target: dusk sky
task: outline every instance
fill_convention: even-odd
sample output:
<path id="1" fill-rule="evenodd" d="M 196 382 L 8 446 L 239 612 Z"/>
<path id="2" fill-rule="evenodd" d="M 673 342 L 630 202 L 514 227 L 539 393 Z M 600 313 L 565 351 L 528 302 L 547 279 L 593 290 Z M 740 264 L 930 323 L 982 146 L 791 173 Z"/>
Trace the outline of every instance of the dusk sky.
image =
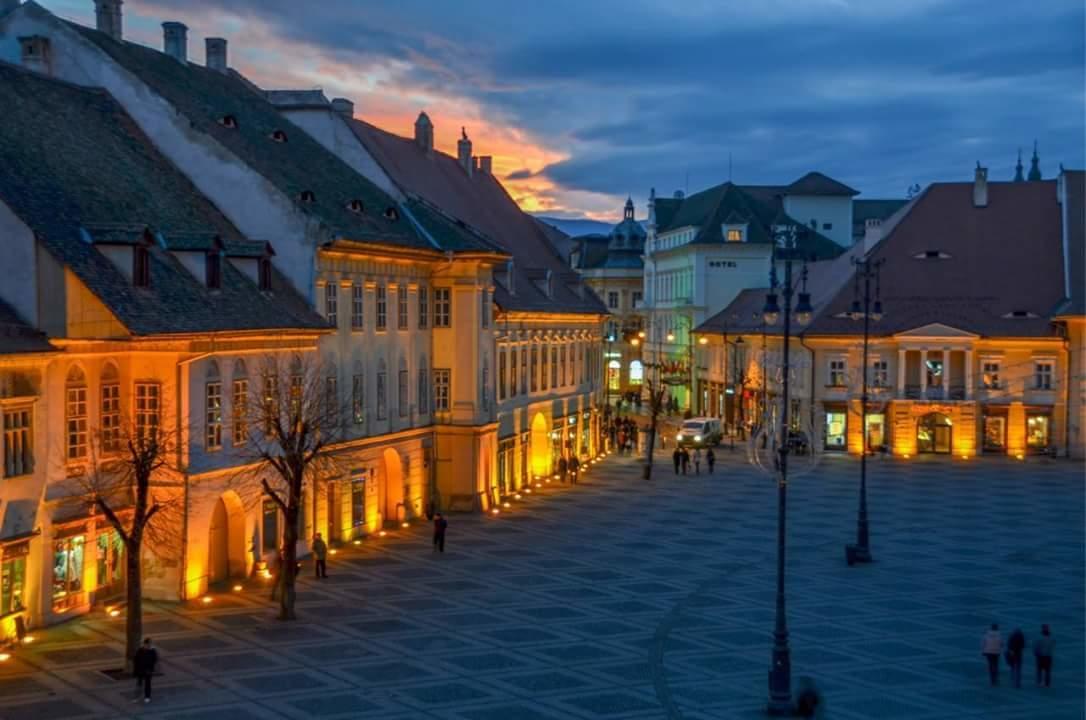
<path id="1" fill-rule="evenodd" d="M 996 0 L 663 0 L 510 2 L 493 0 L 364 2 L 360 0 L 127 0 L 124 6 L 126 37 L 161 48 L 161 21 L 178 19 L 189 25 L 189 57 L 203 63 L 204 36 L 228 37 L 231 65 L 265 88 L 316 88 L 354 100 L 359 118 L 406 135 L 421 108 L 435 121 L 437 145 L 453 154 L 461 125 L 466 126 L 477 154 L 493 154 L 495 170 L 525 210 L 569 217 L 616 218 L 627 193 L 634 197 L 641 218 L 650 186 L 660 194 L 699 189 L 730 179 L 743 183 L 786 183 L 811 170 L 820 170 L 862 191 L 861 197 L 902 197 L 912 183 L 969 179 L 979 159 L 996 181 L 1012 178 L 1016 150 L 1021 146 L 1027 167 L 1034 139 L 1038 140 L 1044 176 L 1054 177 L 1060 162 L 1078 169 L 1084 166 L 1084 14 L 1082 0 L 1033 0 L 1027 3 Z M 57 14 L 94 26 L 92 0 L 39 0 Z"/>

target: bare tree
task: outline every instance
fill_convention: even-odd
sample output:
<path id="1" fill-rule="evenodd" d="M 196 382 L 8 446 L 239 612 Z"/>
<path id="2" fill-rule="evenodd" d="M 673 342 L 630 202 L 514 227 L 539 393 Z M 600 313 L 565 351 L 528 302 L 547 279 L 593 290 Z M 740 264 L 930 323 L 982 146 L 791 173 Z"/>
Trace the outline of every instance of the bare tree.
<path id="1" fill-rule="evenodd" d="M 666 386 L 657 379 L 647 379 L 646 384 L 649 396 L 650 421 L 649 436 L 647 446 L 647 452 L 643 474 L 645 480 L 652 480 L 655 441 L 657 434 L 658 418 L 663 409 Z"/>
<path id="2" fill-rule="evenodd" d="M 276 504 L 283 522 L 279 566 L 276 581 L 280 620 L 295 620 L 297 549 L 305 489 L 316 494 L 320 482 L 335 474 L 335 468 L 330 446 L 339 439 L 342 414 L 338 397 L 338 383 L 333 369 L 321 367 L 307 357 L 295 354 L 287 358 L 274 355 L 264 358 L 258 386 L 250 388 L 250 399 L 244 411 L 247 417 L 249 441 L 243 454 L 248 456 L 246 481 L 258 483 L 261 492 Z"/>
<path id="3" fill-rule="evenodd" d="M 89 470 L 78 479 L 81 489 L 80 501 L 88 503 L 108 520 L 123 544 L 125 552 L 126 627 L 125 644 L 126 671 L 131 672 L 133 658 L 142 641 L 143 557 L 144 547 L 162 559 L 176 559 L 182 546 L 180 473 L 176 463 L 179 445 L 177 429 L 164 426 L 158 386 L 148 385 L 136 402 L 135 417 L 118 416 L 110 425 L 94 431 L 88 448 L 90 457 Z"/>

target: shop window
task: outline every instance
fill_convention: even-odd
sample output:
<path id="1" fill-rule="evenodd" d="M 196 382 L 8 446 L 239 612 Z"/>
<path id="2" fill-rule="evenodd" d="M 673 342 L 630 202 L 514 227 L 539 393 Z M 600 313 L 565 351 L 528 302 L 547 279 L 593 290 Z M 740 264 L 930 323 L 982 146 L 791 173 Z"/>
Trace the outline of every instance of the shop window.
<path id="1" fill-rule="evenodd" d="M 26 558 L 28 546 L 25 542 L 20 545 L 7 546 L 4 551 L 4 557 L 0 565 L 0 617 L 13 612 L 17 612 L 25 609 L 26 571 Z"/>
<path id="2" fill-rule="evenodd" d="M 279 509 L 277 503 L 269 498 L 265 498 L 262 503 L 262 549 L 266 552 L 275 552 L 279 550 Z"/>
<path id="3" fill-rule="evenodd" d="M 123 560 L 124 556 L 124 544 L 118 533 L 114 530 L 99 532 L 97 539 L 97 590 L 100 595 L 104 592 L 119 591 L 123 586 L 125 567 Z"/>
<path id="4" fill-rule="evenodd" d="M 846 448 L 846 440 L 847 416 L 844 411 L 829 411 L 826 413 L 825 426 L 825 449 L 828 451 L 844 451 Z"/>
<path id="5" fill-rule="evenodd" d="M 866 428 L 867 450 L 878 450 L 882 448 L 886 445 L 886 421 L 884 413 L 870 413 L 866 415 Z"/>
<path id="6" fill-rule="evenodd" d="M 79 535 L 73 537 L 57 540 L 54 544 L 52 595 L 52 603 L 54 611 L 62 611 L 83 603 L 83 583 L 85 536 Z"/>
<path id="7" fill-rule="evenodd" d="M 352 528 L 359 528 L 365 525 L 366 519 L 366 506 L 365 502 L 366 482 L 366 477 L 363 473 L 351 479 L 351 520 Z"/>
<path id="8" fill-rule="evenodd" d="M 990 451 L 1005 452 L 1006 448 L 1006 417 L 1002 415 L 986 415 L 984 419 L 983 433 L 983 450 Z"/>
<path id="9" fill-rule="evenodd" d="M 1050 415 L 1028 415 L 1026 421 L 1026 435 L 1027 447 L 1032 450 L 1047 450 L 1050 444 Z"/>

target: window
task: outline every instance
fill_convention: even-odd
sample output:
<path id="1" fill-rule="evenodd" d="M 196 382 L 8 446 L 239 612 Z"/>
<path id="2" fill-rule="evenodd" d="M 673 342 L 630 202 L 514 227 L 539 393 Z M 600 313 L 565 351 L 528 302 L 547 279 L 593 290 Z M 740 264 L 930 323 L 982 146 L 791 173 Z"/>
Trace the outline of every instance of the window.
<path id="1" fill-rule="evenodd" d="M 556 345 L 552 345 L 550 352 L 551 369 L 550 380 L 550 386 L 553 390 L 558 387 L 558 348 Z"/>
<path id="2" fill-rule="evenodd" d="M 26 557 L 29 547 L 28 543 L 5 547 L 3 560 L 0 564 L 0 616 L 25 609 L 26 571 Z"/>
<path id="3" fill-rule="evenodd" d="M 425 366 L 425 362 L 422 362 L 418 372 L 418 385 L 417 389 L 418 401 L 418 413 L 423 416 L 429 412 L 428 403 L 428 395 L 429 383 L 427 370 Z"/>
<path id="4" fill-rule="evenodd" d="M 402 365 L 398 372 L 398 397 L 399 415 L 403 417 L 407 416 L 409 412 L 409 371 Z"/>
<path id="5" fill-rule="evenodd" d="M 1050 361 L 1035 361 L 1034 388 L 1040 390 L 1048 390 L 1052 389 L 1053 370 L 1053 363 Z"/>
<path id="6" fill-rule="evenodd" d="M 408 289 L 406 285 L 401 284 L 397 288 L 398 330 L 404 330 L 408 329 Z"/>
<path id="7" fill-rule="evenodd" d="M 481 326 L 485 329 L 490 327 L 490 313 L 491 307 L 490 298 L 490 294 L 488 290 L 483 290 L 481 293 Z"/>
<path id="8" fill-rule="evenodd" d="M 846 448 L 847 430 L 847 416 L 845 412 L 839 411 L 827 411 L 825 417 L 825 442 L 824 446 L 826 451 L 844 451 Z"/>
<path id="9" fill-rule="evenodd" d="M 329 375 L 325 379 L 325 419 L 330 429 L 338 427 L 339 423 L 338 382 L 338 378 L 333 369 Z"/>
<path id="10" fill-rule="evenodd" d="M 205 255 L 205 278 L 206 284 L 209 289 L 217 289 L 221 288 L 222 274 L 222 258 L 218 251 L 210 252 Z"/>
<path id="11" fill-rule="evenodd" d="M 534 345 L 531 349 L 531 371 L 530 375 L 531 379 L 531 391 L 534 392 L 538 390 L 539 358 L 539 348 Z"/>
<path id="12" fill-rule="evenodd" d="M 567 383 L 567 353 L 568 347 L 564 343 L 560 348 L 560 385 L 564 387 Z"/>
<path id="13" fill-rule="evenodd" d="M 823 223 L 822 225 L 822 229 L 825 230 L 832 230 L 833 227 L 832 223 Z"/>
<path id="14" fill-rule="evenodd" d="M 248 379 L 241 377 L 235 371 L 235 378 L 232 384 L 232 442 L 235 447 L 244 445 L 248 439 Z"/>
<path id="15" fill-rule="evenodd" d="M 450 395 L 451 371 L 447 369 L 433 369 L 434 381 L 434 408 L 435 412 L 448 412 L 450 408 Z"/>
<path id="16" fill-rule="evenodd" d="M 113 453 L 120 450 L 121 422 L 120 391 L 119 383 L 112 378 L 108 382 L 104 377 L 100 392 L 100 415 L 102 452 Z"/>
<path id="17" fill-rule="evenodd" d="M 259 288 L 262 291 L 270 291 L 272 288 L 272 264 L 269 258 L 260 258 L 258 262 Z"/>
<path id="18" fill-rule="evenodd" d="M 735 228 L 731 228 L 727 230 L 726 238 L 727 242 L 742 242 L 743 238 L 743 233 L 741 229 Z"/>
<path id="19" fill-rule="evenodd" d="M 520 365 L 520 390 L 521 394 L 527 394 L 528 390 L 527 382 L 528 372 L 528 351 L 526 347 L 522 347 L 520 351 L 521 360 Z"/>
<path id="20" fill-rule="evenodd" d="M 1000 378 L 1001 366 L 999 361 L 986 361 L 982 363 L 982 386 L 987 389 L 1000 389 Z"/>
<path id="21" fill-rule="evenodd" d="M 642 301 L 643 297 L 642 291 L 634 291 L 631 298 L 633 307 L 637 307 Z"/>
<path id="22" fill-rule="evenodd" d="M 618 309 L 619 305 L 619 293 L 615 291 L 609 291 L 607 295 L 607 304 L 609 309 Z"/>
<path id="23" fill-rule="evenodd" d="M 299 196 L 300 202 L 304 204 L 314 204 L 316 201 L 315 193 L 311 190 L 303 190 Z"/>
<path id="24" fill-rule="evenodd" d="M 550 355 L 548 346 L 544 345 L 541 349 L 542 363 L 540 374 L 541 380 L 540 378 L 541 390 L 548 390 L 549 362 Z"/>
<path id="25" fill-rule="evenodd" d="M 1048 449 L 1050 442 L 1050 416 L 1037 414 L 1038 415 L 1029 414 L 1026 420 L 1026 435 L 1027 447 L 1032 450 L 1044 450 Z"/>
<path id="26" fill-rule="evenodd" d="M 498 400 L 503 401 L 506 397 L 506 382 L 507 360 L 507 352 L 503 349 L 498 352 L 499 365 L 498 374 Z"/>
<path id="27" fill-rule="evenodd" d="M 3 463 L 4 477 L 13 477 L 30 473 L 33 469 L 32 434 L 31 429 L 32 407 L 27 407 L 5 409 L 3 413 Z"/>
<path id="28" fill-rule="evenodd" d="M 137 438 L 147 438 L 154 434 L 157 430 L 159 420 L 160 398 L 160 385 L 156 383 L 136 383 L 135 388 L 135 421 Z"/>
<path id="29" fill-rule="evenodd" d="M 607 380 L 609 390 L 616 391 L 620 389 L 620 383 L 621 365 L 618 360 L 610 360 L 608 363 L 608 375 Z"/>
<path id="30" fill-rule="evenodd" d="M 434 288 L 434 328 L 445 328 L 450 327 L 451 313 L 451 292 L 450 288 Z"/>
<path id="31" fill-rule="evenodd" d="M 351 326 L 352 330 L 362 330 L 364 327 L 364 286 L 359 284 L 353 284 L 351 287 Z"/>
<path id="32" fill-rule="evenodd" d="M 338 326 L 338 286 L 335 282 L 330 282 L 325 285 L 325 316 L 331 326 Z"/>
<path id="33" fill-rule="evenodd" d="M 426 329 L 428 325 L 429 308 L 428 301 L 428 288 L 425 286 L 420 286 L 418 292 L 418 329 Z"/>
<path id="34" fill-rule="evenodd" d="M 880 388 L 888 387 L 888 362 L 885 360 L 873 360 L 871 367 L 871 383 L 873 387 Z"/>
<path id="35" fill-rule="evenodd" d="M 517 394 L 517 350 L 515 347 L 510 349 L 510 363 L 509 384 L 510 396 L 514 398 Z"/>
<path id="36" fill-rule="evenodd" d="M 832 387 L 844 387 L 846 384 L 846 375 L 847 367 L 845 359 L 831 359 L 829 362 L 829 380 L 828 385 Z"/>
<path id="37" fill-rule="evenodd" d="M 629 383 L 632 385 L 642 385 L 644 377 L 643 363 L 639 360 L 634 360 L 630 362 L 629 369 Z"/>
<path id="38" fill-rule="evenodd" d="M 359 425 L 363 424 L 365 419 L 364 408 L 365 410 L 364 393 L 365 377 L 363 373 L 357 373 L 352 376 L 352 419 L 354 424 Z"/>
<path id="39" fill-rule="evenodd" d="M 210 451 L 220 449 L 222 445 L 222 383 L 218 380 L 206 383 L 205 394 L 205 449 Z"/>
<path id="40" fill-rule="evenodd" d="M 925 363 L 925 368 L 927 380 L 927 386 L 937 388 L 942 386 L 943 374 L 943 362 L 941 359 L 937 360 L 928 359 Z"/>
<path id="41" fill-rule="evenodd" d="M 97 538 L 97 588 L 100 596 L 104 596 L 103 592 L 112 589 L 119 590 L 125 574 L 123 561 L 124 555 L 124 545 L 118 533 L 114 530 L 107 531 L 99 531 Z"/>
<path id="42" fill-rule="evenodd" d="M 269 373 L 264 375 L 263 380 L 263 406 L 262 413 L 264 417 L 264 432 L 266 436 L 272 436 L 279 418 L 280 413 L 279 392 L 279 386 L 278 377 L 273 374 Z"/>
<path id="43" fill-rule="evenodd" d="M 274 552 L 279 549 L 278 545 L 279 535 L 278 529 L 279 511 L 277 503 L 269 498 L 265 498 L 262 503 L 262 549 L 266 552 Z"/>
<path id="44" fill-rule="evenodd" d="M 279 143 L 283 143 L 287 142 L 287 136 L 285 132 L 279 129 L 275 129 L 271 134 L 271 139 L 275 142 Z M 352 204 L 356 203 L 361 204 L 357 201 L 352 201 Z M 359 210 L 361 209 L 359 206 Z"/>
<path id="45" fill-rule="evenodd" d="M 377 396 L 377 417 L 380 421 L 387 418 L 387 372 L 382 362 L 380 368 L 377 374 L 377 384 L 376 388 Z"/>
<path id="46" fill-rule="evenodd" d="M 376 289 L 376 330 L 383 331 L 387 329 L 387 298 L 386 287 L 383 285 L 378 285 Z"/>
<path id="47" fill-rule="evenodd" d="M 486 358 L 484 356 L 481 371 L 481 386 L 480 391 L 481 406 L 483 410 L 489 410 L 489 366 Z"/>
<path id="48" fill-rule="evenodd" d="M 73 367 L 68 375 L 66 391 L 67 460 L 77 460 L 86 457 L 88 448 L 88 422 L 87 391 L 85 377 L 82 371 L 77 367 Z"/>
<path id="49" fill-rule="evenodd" d="M 64 610 L 81 604 L 83 597 L 83 578 L 85 539 L 83 534 L 55 541 L 54 548 L 52 598 L 53 609 L 57 611 Z"/>
<path id="50" fill-rule="evenodd" d="M 137 287 L 148 287 L 150 284 L 150 256 L 149 249 L 143 245 L 135 245 L 133 253 L 133 285 Z"/>
<path id="51" fill-rule="evenodd" d="M 366 520 L 365 494 L 366 486 L 366 476 L 362 474 L 351 479 L 351 520 L 352 528 L 357 528 L 365 524 Z"/>

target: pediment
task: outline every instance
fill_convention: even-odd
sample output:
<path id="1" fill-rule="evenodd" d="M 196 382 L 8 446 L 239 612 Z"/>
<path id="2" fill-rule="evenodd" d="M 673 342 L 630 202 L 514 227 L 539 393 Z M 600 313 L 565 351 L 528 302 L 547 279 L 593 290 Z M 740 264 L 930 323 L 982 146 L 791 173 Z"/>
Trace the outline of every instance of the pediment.
<path id="1" fill-rule="evenodd" d="M 895 337 L 900 338 L 976 338 L 980 336 L 958 328 L 941 323 L 931 323 L 895 334 Z"/>

